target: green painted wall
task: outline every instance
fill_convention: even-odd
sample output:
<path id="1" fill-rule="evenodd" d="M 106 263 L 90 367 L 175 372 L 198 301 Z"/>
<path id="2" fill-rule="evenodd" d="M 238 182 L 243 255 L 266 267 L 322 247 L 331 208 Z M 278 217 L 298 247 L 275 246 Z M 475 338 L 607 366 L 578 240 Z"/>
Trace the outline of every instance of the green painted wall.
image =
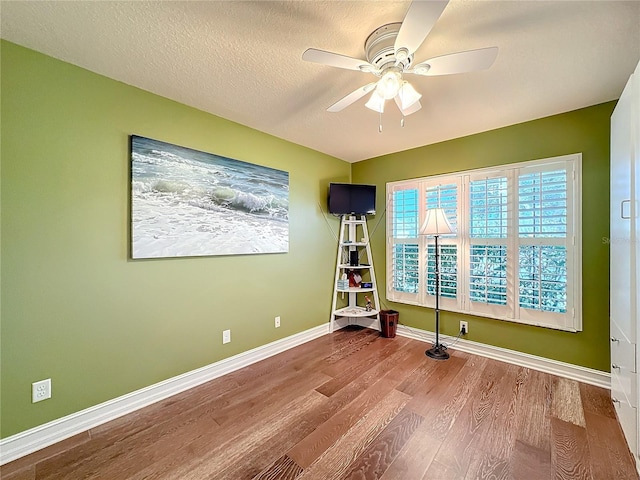
<path id="1" fill-rule="evenodd" d="M 510 349 L 604 371 L 609 371 L 609 312 L 609 246 L 603 239 L 609 236 L 609 121 L 615 101 L 575 111 L 372 159 L 354 164 L 352 168 L 353 183 L 372 183 L 378 186 L 378 206 L 385 205 L 384 193 L 388 182 L 490 166 L 512 163 L 581 152 L 583 162 L 583 332 L 571 333 L 449 312 L 441 312 L 441 332 L 448 335 L 457 335 L 460 319 L 469 321 L 469 340 Z M 434 331 L 434 310 L 386 301 L 386 307 L 400 311 L 399 323 Z M 372 248 L 378 283 L 382 286 L 386 285 L 384 228 L 380 227 L 372 238 Z M 371 222 L 376 225 L 383 209 L 379 208 L 379 213 Z M 384 298 L 384 286 L 379 294 Z"/>
<path id="2" fill-rule="evenodd" d="M 350 181 L 350 164 L 287 142 L 3 41 L 1 45 L 2 94 L 1 99 L 1 398 L 2 438 L 328 321 L 334 269 L 335 241 L 317 204 L 326 204 L 326 187 L 330 181 Z M 129 212 L 129 135 L 133 133 L 290 172 L 290 253 L 136 261 L 128 260 Z M 51 377 L 53 398 L 36 404 L 30 403 L 31 382 Z M 221 331 L 232 329 L 232 343 L 222 346 Z M 273 324 L 275 315 L 282 316 L 282 327 L 276 331 Z M 336 220 L 329 219 L 334 232 L 338 227 Z"/>

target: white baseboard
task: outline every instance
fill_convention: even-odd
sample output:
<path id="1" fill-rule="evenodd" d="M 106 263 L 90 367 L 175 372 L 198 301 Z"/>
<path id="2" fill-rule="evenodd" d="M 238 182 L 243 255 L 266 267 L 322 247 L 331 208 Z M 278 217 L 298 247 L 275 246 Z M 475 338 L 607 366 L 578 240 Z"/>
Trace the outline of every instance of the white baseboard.
<path id="1" fill-rule="evenodd" d="M 457 350 L 505 362 L 578 381 L 607 389 L 611 389 L 611 377 L 609 373 L 520 352 L 467 340 L 460 338 L 451 349 Z M 435 342 L 435 333 L 402 325 L 397 325 L 397 334 L 403 336 L 427 342 Z M 452 344 L 456 337 L 440 335 L 440 342 L 448 345 Z"/>
<path id="2" fill-rule="evenodd" d="M 194 370 L 97 405 L 0 440 L 0 466 L 46 447 L 144 407 L 252 364 L 329 333 L 329 324 L 324 324 L 319 326 L 236 355 L 207 366 Z"/>

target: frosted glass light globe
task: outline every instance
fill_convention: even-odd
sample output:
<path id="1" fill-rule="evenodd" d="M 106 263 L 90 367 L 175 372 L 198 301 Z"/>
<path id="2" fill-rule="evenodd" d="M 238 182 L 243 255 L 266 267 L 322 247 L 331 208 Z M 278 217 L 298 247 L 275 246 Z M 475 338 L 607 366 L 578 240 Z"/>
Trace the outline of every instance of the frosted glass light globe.
<path id="1" fill-rule="evenodd" d="M 402 79 L 400 71 L 390 69 L 383 74 L 381 78 L 378 82 L 376 87 L 376 91 L 386 100 L 394 98 L 397 94 L 402 85 Z"/>
<path id="2" fill-rule="evenodd" d="M 384 113 L 385 100 L 375 89 L 370 98 L 365 105 L 368 108 L 379 113 Z"/>

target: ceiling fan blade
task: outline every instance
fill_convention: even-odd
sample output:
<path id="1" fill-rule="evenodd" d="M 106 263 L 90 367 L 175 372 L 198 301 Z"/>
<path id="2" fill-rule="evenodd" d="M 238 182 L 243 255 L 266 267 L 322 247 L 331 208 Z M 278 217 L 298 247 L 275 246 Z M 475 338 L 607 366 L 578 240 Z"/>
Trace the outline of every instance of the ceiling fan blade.
<path id="1" fill-rule="evenodd" d="M 332 66 L 340 68 L 361 71 L 372 71 L 376 70 L 375 67 L 365 60 L 358 59 L 326 51 L 310 48 L 303 53 L 302 58 L 303 60 L 315 63 Z"/>
<path id="2" fill-rule="evenodd" d="M 377 82 L 373 82 L 361 87 L 360 87 L 329 107 L 326 111 L 333 112 L 337 112 L 342 110 L 358 100 L 368 93 L 372 91 L 375 87 Z"/>
<path id="3" fill-rule="evenodd" d="M 407 48 L 408 54 L 412 54 L 418 49 L 441 15 L 448 3 L 448 0 L 440 1 L 426 1 L 414 0 L 410 6 L 406 14 L 395 41 L 394 48 L 396 52 L 401 48 Z"/>
<path id="4" fill-rule="evenodd" d="M 431 76 L 455 74 L 481 70 L 489 68 L 494 62 L 498 53 L 498 47 L 490 47 L 479 49 L 449 54 L 429 59 L 415 66 L 409 73 L 415 73 L 421 75 Z M 423 67 L 428 65 L 428 69 Z"/>
<path id="5" fill-rule="evenodd" d="M 395 98 L 394 96 L 395 102 L 396 104 L 404 116 L 407 116 L 412 114 L 416 112 L 422 108 L 421 104 L 419 100 L 415 102 L 403 110 L 402 107 L 402 103 L 398 96 L 396 96 Z"/>

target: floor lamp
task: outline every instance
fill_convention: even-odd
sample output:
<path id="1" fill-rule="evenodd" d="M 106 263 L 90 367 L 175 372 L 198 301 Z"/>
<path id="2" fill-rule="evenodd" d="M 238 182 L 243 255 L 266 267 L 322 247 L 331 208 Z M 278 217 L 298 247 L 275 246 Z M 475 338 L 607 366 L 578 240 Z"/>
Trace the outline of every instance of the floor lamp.
<path id="1" fill-rule="evenodd" d="M 446 347 L 440 344 L 439 339 L 439 320 L 440 312 L 439 307 L 440 285 L 440 264 L 438 239 L 440 235 L 454 233 L 443 209 L 437 208 L 427 210 L 425 221 L 421 228 L 420 233 L 422 235 L 434 236 L 435 240 L 435 331 L 436 337 L 434 346 L 424 353 L 429 357 L 438 360 L 445 360 L 449 358 L 449 354 L 446 351 Z"/>

